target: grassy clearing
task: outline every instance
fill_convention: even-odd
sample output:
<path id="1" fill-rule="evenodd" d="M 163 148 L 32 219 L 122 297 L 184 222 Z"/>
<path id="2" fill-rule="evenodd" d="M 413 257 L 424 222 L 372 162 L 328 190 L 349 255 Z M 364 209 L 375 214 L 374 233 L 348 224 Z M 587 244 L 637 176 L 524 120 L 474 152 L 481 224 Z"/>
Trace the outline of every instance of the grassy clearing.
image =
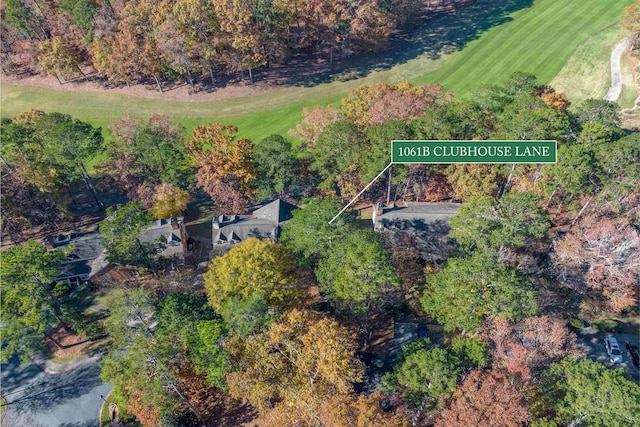
<path id="1" fill-rule="evenodd" d="M 414 80 L 418 82 L 439 82 L 456 93 L 463 96 L 478 85 L 504 81 L 513 71 L 523 71 L 535 74 L 542 83 L 549 83 L 561 70 L 579 46 L 591 37 L 597 37 L 604 30 L 617 23 L 625 6 L 631 4 L 634 0 L 621 0 L 614 2 L 604 2 L 595 0 L 536 0 L 532 6 L 520 10 L 510 15 L 508 22 L 490 29 L 479 38 L 451 56 L 442 67 L 435 72 Z M 578 67 L 583 67 L 582 62 L 589 62 L 593 60 L 588 52 L 575 58 Z"/>
<path id="2" fill-rule="evenodd" d="M 574 53 L 550 84 L 559 92 L 565 92 L 575 106 L 585 99 L 594 98 L 602 98 L 607 92 L 611 83 L 610 70 L 610 56 L 615 46 L 620 40 L 620 29 L 619 25 L 614 25 L 588 38 L 576 49 Z"/>
<path id="3" fill-rule="evenodd" d="M 65 92 L 25 86 L 3 85 L 1 95 L 2 115 L 10 117 L 32 108 L 67 113 L 105 129 L 109 122 L 128 113 L 143 117 L 156 113 L 174 116 L 189 130 L 200 124 L 215 120 L 239 126 L 241 136 L 260 139 L 274 133 L 284 134 L 300 120 L 303 108 L 335 102 L 351 90 L 363 85 L 382 81 L 393 82 L 408 80 L 418 83 L 440 83 L 460 96 L 468 95 L 471 89 L 481 84 L 504 81 L 514 70 L 535 73 L 543 83 L 550 83 L 572 56 L 574 69 L 593 70 L 593 50 L 599 51 L 602 42 L 597 38 L 617 23 L 624 7 L 635 0 L 619 0 L 611 3 L 598 0 L 512 0 L 500 3 L 488 0 L 479 0 L 477 4 L 455 15 L 443 17 L 433 21 L 419 33 L 418 46 L 413 44 L 407 58 L 400 57 L 407 52 L 394 52 L 393 65 L 360 72 L 364 77 L 349 80 L 349 73 L 333 76 L 333 81 L 309 87 L 291 86 L 254 96 L 206 102 L 183 102 L 139 98 L 112 93 Z M 606 32 L 608 41 L 615 36 Z M 441 53 L 457 50 L 449 56 Z M 600 47 L 589 48 L 589 42 Z"/>
<path id="4" fill-rule="evenodd" d="M 622 109 L 633 108 L 635 104 L 638 94 L 634 80 L 635 71 L 634 68 L 637 69 L 639 60 L 630 56 L 629 52 L 625 52 L 621 59 L 622 90 L 618 103 Z"/>

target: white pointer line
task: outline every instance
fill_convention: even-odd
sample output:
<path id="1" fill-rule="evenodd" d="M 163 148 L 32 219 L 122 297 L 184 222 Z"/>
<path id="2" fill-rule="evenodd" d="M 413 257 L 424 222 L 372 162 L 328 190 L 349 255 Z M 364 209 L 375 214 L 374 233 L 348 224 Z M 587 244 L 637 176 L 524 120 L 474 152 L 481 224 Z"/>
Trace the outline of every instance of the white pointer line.
<path id="1" fill-rule="evenodd" d="M 390 162 L 370 183 L 347 204 L 338 214 L 334 216 L 332 220 L 328 222 L 330 224 L 336 219 L 354 202 L 385 172 L 392 166 L 393 162 Z"/>

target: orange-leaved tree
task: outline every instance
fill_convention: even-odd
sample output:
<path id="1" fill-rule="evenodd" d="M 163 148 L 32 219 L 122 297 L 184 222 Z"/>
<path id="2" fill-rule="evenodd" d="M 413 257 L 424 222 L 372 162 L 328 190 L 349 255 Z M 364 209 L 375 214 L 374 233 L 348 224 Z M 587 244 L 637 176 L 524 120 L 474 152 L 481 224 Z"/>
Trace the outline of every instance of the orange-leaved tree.
<path id="1" fill-rule="evenodd" d="M 353 390 L 352 384 L 361 380 L 364 366 L 355 356 L 356 344 L 350 332 L 335 320 L 313 312 L 292 310 L 280 322 L 272 323 L 266 332 L 251 336 L 244 340 L 237 339 L 227 343 L 227 348 L 237 362 L 237 370 L 227 375 L 227 382 L 232 397 L 246 399 L 263 414 L 268 414 L 273 426 L 280 425 L 315 426 L 320 425 L 320 416 L 322 404 L 331 397 L 350 395 Z"/>
<path id="2" fill-rule="evenodd" d="M 521 391 L 512 385 L 504 374 L 494 371 L 485 372 L 481 371 L 472 371 L 454 393 L 452 399 L 440 413 L 436 421 L 436 427 L 462 426 L 489 426 L 498 425 L 508 427 L 519 427 L 529 420 L 529 405 Z"/>
<path id="3" fill-rule="evenodd" d="M 196 127 L 186 144 L 188 153 L 198 170 L 196 176 L 198 183 L 210 196 L 221 212 L 233 214 L 242 213 L 246 208 L 246 204 L 253 194 L 252 183 L 256 176 L 253 155 L 253 145 L 248 138 L 236 138 L 238 129 L 231 125 L 223 125 L 218 122 Z"/>

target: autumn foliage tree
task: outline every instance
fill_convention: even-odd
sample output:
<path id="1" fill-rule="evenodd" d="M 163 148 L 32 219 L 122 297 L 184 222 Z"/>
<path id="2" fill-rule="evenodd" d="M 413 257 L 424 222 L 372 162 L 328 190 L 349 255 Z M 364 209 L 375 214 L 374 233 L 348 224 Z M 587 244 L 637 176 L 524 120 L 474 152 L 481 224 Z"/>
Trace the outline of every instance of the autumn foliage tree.
<path id="1" fill-rule="evenodd" d="M 640 235 L 637 230 L 626 218 L 612 214 L 594 212 L 582 218 L 569 232 L 556 242 L 555 259 L 558 272 L 563 282 L 582 293 L 588 289 L 598 293 L 605 307 L 615 312 L 619 312 L 625 308 L 635 304 L 637 300 L 637 284 L 640 277 Z"/>
<path id="2" fill-rule="evenodd" d="M 356 345 L 348 330 L 332 319 L 312 312 L 293 310 L 280 322 L 272 323 L 264 333 L 228 343 L 227 348 L 236 362 L 237 370 L 227 375 L 230 395 L 235 398 L 246 399 L 263 414 L 274 413 L 268 417 L 274 422 L 267 424 L 274 427 L 282 425 L 319 426 L 323 403 L 332 398 L 351 395 L 353 383 L 361 380 L 363 364 L 355 358 Z"/>
<path id="3" fill-rule="evenodd" d="M 445 170 L 447 178 L 455 193 L 455 198 L 460 200 L 467 201 L 474 197 L 483 196 L 497 196 L 499 189 L 504 182 L 505 178 L 504 173 L 499 169 L 492 165 L 476 164 L 462 164 L 458 165 L 451 165 Z"/>
<path id="4" fill-rule="evenodd" d="M 219 123 L 212 124 L 196 127 L 186 145 L 189 156 L 198 169 L 196 176 L 198 183 L 212 199 L 222 213 L 243 213 L 246 208 L 248 200 L 253 196 L 252 183 L 256 175 L 253 157 L 253 145 L 249 139 L 244 138 L 236 139 L 237 128 L 230 125 L 223 125 Z"/>
<path id="5" fill-rule="evenodd" d="M 155 193 L 153 197 L 153 204 L 150 211 L 156 219 L 176 217 L 179 217 L 186 208 L 190 198 L 189 193 L 168 183 L 163 183 L 155 188 Z"/>
<path id="6" fill-rule="evenodd" d="M 168 116 L 152 115 L 148 120 L 144 121 L 129 115 L 110 123 L 110 129 L 114 137 L 107 149 L 107 158 L 99 164 L 98 169 L 103 174 L 132 200 L 140 202 L 147 208 L 151 207 L 153 203 L 154 188 L 165 182 L 180 188 L 189 187 L 192 181 L 193 170 L 186 158 L 183 140 L 185 135 L 185 129 Z"/>
<path id="7" fill-rule="evenodd" d="M 626 7 L 624 12 L 621 18 L 621 23 L 624 28 L 631 33 L 632 49 L 638 49 L 640 46 L 640 4 L 637 3 Z"/>
<path id="8" fill-rule="evenodd" d="M 383 412 L 382 407 L 385 401 L 385 395 L 380 392 L 375 392 L 367 396 L 363 395 L 355 396 L 339 395 L 331 397 L 324 402 L 321 408 L 320 419 L 323 426 L 330 427 L 374 426 L 381 427 L 407 427 L 411 425 L 410 421 L 400 415 L 389 412 Z"/>
<path id="9" fill-rule="evenodd" d="M 77 51 L 64 40 L 60 37 L 54 37 L 50 40 L 46 40 L 40 43 L 38 60 L 45 71 L 52 76 L 68 78 L 72 77 L 77 72 L 83 72 L 80 68 L 81 58 Z"/>
<path id="10" fill-rule="evenodd" d="M 215 258 L 211 261 L 209 271 L 204 274 L 205 288 L 211 305 L 219 311 L 226 300 L 236 297 L 242 299 L 250 298 L 252 294 L 261 293 L 269 304 L 273 307 L 288 307 L 295 303 L 299 294 L 293 270 L 294 262 L 281 245 L 268 240 L 259 240 L 255 238 L 249 238 L 236 246 L 223 256 Z"/>
<path id="11" fill-rule="evenodd" d="M 484 338 L 490 345 L 494 369 L 513 375 L 524 381 L 539 380 L 541 375 L 550 365 L 566 356 L 571 355 L 578 357 L 583 355 L 583 347 L 577 343 L 575 334 L 571 333 L 563 321 L 546 316 L 533 316 L 516 323 L 496 317 L 489 319 L 483 332 Z"/>
<path id="12" fill-rule="evenodd" d="M 438 415 L 435 426 L 440 427 L 496 426 L 517 427 L 524 425 L 529 419 L 528 409 L 529 405 L 521 390 L 513 386 L 505 375 L 495 371 L 472 371 L 454 393 L 447 405 Z"/>

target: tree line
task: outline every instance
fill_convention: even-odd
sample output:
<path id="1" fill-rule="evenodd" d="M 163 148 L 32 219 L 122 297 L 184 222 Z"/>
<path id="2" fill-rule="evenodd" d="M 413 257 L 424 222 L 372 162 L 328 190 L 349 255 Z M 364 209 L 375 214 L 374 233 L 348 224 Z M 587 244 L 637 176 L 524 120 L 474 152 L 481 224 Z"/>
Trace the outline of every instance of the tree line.
<path id="1" fill-rule="evenodd" d="M 431 7 L 418 0 L 371 1 L 318 0 L 286 1 L 261 0 L 253 1 L 222 0 L 134 1 L 110 0 L 9 0 L 2 5 L 3 70 L 15 67 L 40 68 L 52 76 L 67 79 L 83 75 L 89 65 L 100 75 L 115 83 L 130 83 L 153 79 L 161 93 L 162 81 L 168 79 L 183 79 L 195 89 L 194 73 L 209 77 L 213 86 L 220 72 L 240 72 L 242 77 L 252 79 L 252 71 L 259 67 L 281 64 L 297 52 L 306 50 L 325 51 L 330 64 L 337 57 L 383 49 L 387 43 L 391 32 Z M 466 4 L 469 0 L 452 0 L 448 2 Z"/>

